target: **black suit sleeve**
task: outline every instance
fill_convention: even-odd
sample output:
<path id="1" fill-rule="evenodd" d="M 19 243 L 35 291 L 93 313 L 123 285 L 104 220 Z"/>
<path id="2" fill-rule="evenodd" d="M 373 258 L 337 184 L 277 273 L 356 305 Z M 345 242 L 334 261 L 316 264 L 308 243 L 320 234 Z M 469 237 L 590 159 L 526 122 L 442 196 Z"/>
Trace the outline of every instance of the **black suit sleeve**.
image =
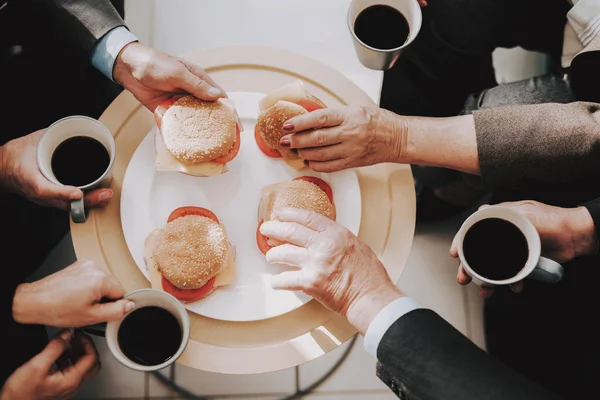
<path id="1" fill-rule="evenodd" d="M 123 11 L 123 1 L 114 1 L 114 4 L 107 0 L 28 0 L 36 7 L 43 7 L 54 27 L 64 35 L 66 39 L 72 43 L 78 50 L 86 56 L 88 56 L 96 43 L 107 33 L 114 28 L 126 25 L 121 15 Z"/>
<path id="2" fill-rule="evenodd" d="M 378 360 L 377 373 L 381 380 L 392 389 L 399 398 L 409 400 L 483 400 L 530 400 L 534 399 L 553 400 L 560 398 L 519 374 L 483 351 L 433 311 L 424 309 L 418 309 L 407 314 L 396 321 L 385 334 L 378 348 Z"/>

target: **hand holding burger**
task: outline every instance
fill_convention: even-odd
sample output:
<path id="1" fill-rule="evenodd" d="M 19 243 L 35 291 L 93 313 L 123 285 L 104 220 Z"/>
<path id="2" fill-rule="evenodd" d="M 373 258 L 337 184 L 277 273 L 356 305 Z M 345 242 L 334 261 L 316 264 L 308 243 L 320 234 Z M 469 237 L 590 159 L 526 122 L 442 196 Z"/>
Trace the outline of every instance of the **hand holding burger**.
<path id="1" fill-rule="evenodd" d="M 277 289 L 292 290 L 300 290 L 313 297 L 326 307 L 346 317 L 360 332 L 364 333 L 377 313 L 387 304 L 403 295 L 391 281 L 384 267 L 370 248 L 349 231 L 327 217 L 315 212 L 290 208 L 279 208 L 274 211 L 274 220 L 263 223 L 260 230 L 263 235 L 287 243 L 273 248 L 266 253 L 267 262 L 298 267 L 298 271 L 287 271 L 272 277 L 272 286 Z"/>

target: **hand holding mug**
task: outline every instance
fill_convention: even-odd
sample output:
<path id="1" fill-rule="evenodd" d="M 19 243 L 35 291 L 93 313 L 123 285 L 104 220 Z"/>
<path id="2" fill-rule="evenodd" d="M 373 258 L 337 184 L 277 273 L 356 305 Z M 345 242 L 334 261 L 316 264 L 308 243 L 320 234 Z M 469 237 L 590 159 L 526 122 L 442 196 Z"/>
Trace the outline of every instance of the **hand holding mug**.
<path id="1" fill-rule="evenodd" d="M 284 147 L 297 149 L 299 154 L 311 169 L 320 172 L 333 172 L 349 168 L 365 166 L 385 162 L 402 162 L 406 149 L 406 140 L 408 133 L 408 119 L 404 125 L 404 120 L 387 111 L 376 107 L 348 106 L 340 108 L 325 108 L 292 118 L 284 124 L 283 129 L 290 133 L 282 138 L 280 144 Z"/>
<path id="2" fill-rule="evenodd" d="M 534 201 L 505 202 L 494 206 L 482 206 L 479 210 L 484 210 L 499 207 L 510 209 L 526 217 L 533 225 L 538 232 L 541 243 L 541 255 L 549 258 L 558 262 L 567 262 L 581 255 L 594 254 L 597 250 L 597 240 L 593 220 L 585 207 L 571 208 L 561 208 L 547 205 Z M 468 284 L 472 278 L 461 262 L 458 273 L 457 280 L 460 284 Z M 449 254 L 455 258 L 459 256 L 460 235 L 456 234 Z M 524 281 L 520 280 L 510 286 L 515 293 L 523 290 Z M 481 297 L 489 297 L 493 292 L 493 287 L 482 287 L 480 293 Z"/>
<path id="3" fill-rule="evenodd" d="M 93 341 L 87 336 L 78 332 L 73 334 L 70 330 L 66 330 L 51 340 L 43 351 L 17 369 L 6 381 L 0 393 L 0 400 L 65 400 L 74 396 L 81 386 L 95 376 L 100 369 L 100 362 Z M 72 364 L 63 369 L 55 370 L 53 365 L 68 353 L 70 348 L 79 348 L 82 354 L 77 354 L 75 359 L 71 359 Z"/>
<path id="4" fill-rule="evenodd" d="M 298 271 L 285 271 L 273 277 L 271 283 L 274 289 L 299 290 L 313 297 L 329 309 L 345 316 L 360 331 L 364 333 L 380 307 L 367 307 L 366 304 L 381 303 L 388 303 L 401 296 L 389 277 L 386 270 L 371 249 L 345 228 L 321 214 L 304 210 L 287 208 L 275 210 L 275 220 L 263 223 L 260 228 L 261 233 L 267 237 L 288 243 L 270 249 L 266 255 L 267 262 L 297 267 Z"/>
<path id="5" fill-rule="evenodd" d="M 8 142 L 0 148 L 0 186 L 8 191 L 22 196 L 38 204 L 66 210 L 70 209 L 71 201 L 81 199 L 84 194 L 78 187 L 61 185 L 51 182 L 44 177 L 38 166 L 36 155 L 36 150 L 43 130 L 39 130 L 28 135 Z M 102 207 L 106 205 L 114 193 L 109 189 L 98 189 L 85 194 L 85 203 L 87 207 Z"/>
<path id="6" fill-rule="evenodd" d="M 91 261 L 78 261 L 72 265 L 47 277 L 32 283 L 20 284 L 16 291 L 13 302 L 13 316 L 17 322 L 25 324 L 40 324 L 58 327 L 80 327 L 107 321 L 119 320 L 134 307 L 134 303 L 123 298 L 125 292 L 115 277 Z M 104 300 L 112 300 L 107 302 L 100 302 Z"/>

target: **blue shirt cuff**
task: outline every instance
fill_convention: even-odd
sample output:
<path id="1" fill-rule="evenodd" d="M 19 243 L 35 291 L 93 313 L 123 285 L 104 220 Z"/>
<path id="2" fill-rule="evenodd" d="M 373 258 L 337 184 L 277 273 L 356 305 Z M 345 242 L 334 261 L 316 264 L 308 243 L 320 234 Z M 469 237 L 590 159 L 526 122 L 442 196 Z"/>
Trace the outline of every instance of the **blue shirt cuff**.
<path id="1" fill-rule="evenodd" d="M 416 309 L 420 308 L 416 302 L 409 297 L 401 297 L 384 307 L 376 316 L 373 320 L 365 333 L 364 344 L 366 351 L 375 358 L 377 358 L 377 350 L 382 339 L 385 334 L 394 323 L 400 318 L 406 314 Z"/>
<path id="2" fill-rule="evenodd" d="M 117 57 L 122 49 L 128 44 L 132 42 L 138 41 L 137 37 L 130 32 L 125 26 L 119 26 L 106 33 L 95 46 L 92 52 L 92 56 L 91 61 L 93 66 L 109 79 L 113 81 L 113 68 Z"/>

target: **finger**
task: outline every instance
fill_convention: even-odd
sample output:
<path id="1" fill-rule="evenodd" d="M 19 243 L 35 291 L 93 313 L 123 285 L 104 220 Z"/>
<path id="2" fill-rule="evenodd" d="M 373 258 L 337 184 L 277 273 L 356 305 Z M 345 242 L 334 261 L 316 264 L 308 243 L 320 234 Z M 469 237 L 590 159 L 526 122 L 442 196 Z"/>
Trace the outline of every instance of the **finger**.
<path id="1" fill-rule="evenodd" d="M 348 155 L 348 150 L 345 145 L 337 144 L 335 145 L 330 145 L 322 147 L 301 149 L 298 153 L 302 159 L 310 161 L 330 161 L 339 159 L 343 158 Z"/>
<path id="2" fill-rule="evenodd" d="M 98 361 L 98 356 L 94 345 L 91 339 L 84 335 L 78 335 L 75 340 L 78 340 L 83 350 L 83 353 L 76 363 L 62 371 L 62 374 L 55 374 L 49 378 L 58 380 L 61 387 L 67 390 L 79 387 L 83 382 L 89 372 L 95 369 Z"/>
<path id="3" fill-rule="evenodd" d="M 58 185 L 49 181 L 40 174 L 36 178 L 34 182 L 34 189 L 37 196 L 44 198 L 52 199 L 58 201 L 67 201 L 80 199 L 84 193 L 79 189 L 72 186 Z"/>
<path id="4" fill-rule="evenodd" d="M 284 222 L 293 222 L 311 229 L 315 231 L 320 232 L 337 225 L 334 221 L 316 212 L 295 208 L 278 208 L 273 211 L 273 217 L 279 221 Z"/>
<path id="5" fill-rule="evenodd" d="M 99 354 L 97 349 L 92 338 L 80 330 L 75 330 L 75 338 L 77 339 L 79 335 L 78 345 L 79 351 L 77 359 L 86 353 L 86 347 L 84 343 L 89 340 L 91 344 L 96 355 L 96 362 L 94 366 L 85 374 L 81 384 L 85 383 L 92 379 L 101 369 L 101 362 Z"/>
<path id="6" fill-rule="evenodd" d="M 110 189 L 97 189 L 86 193 L 84 197 L 85 205 L 88 208 L 97 208 L 106 206 L 111 198 L 113 197 L 113 191 Z"/>
<path id="7" fill-rule="evenodd" d="M 297 223 L 290 222 L 268 221 L 260 225 L 260 232 L 268 238 L 291 243 L 298 246 L 307 247 L 313 242 L 313 238 L 316 234 L 314 231 Z"/>
<path id="8" fill-rule="evenodd" d="M 344 122 L 345 116 L 343 110 L 338 108 L 324 108 L 309 113 L 294 117 L 284 123 L 283 128 L 286 132 L 292 133 L 312 130 L 327 127 L 331 127 L 339 125 Z"/>
<path id="9" fill-rule="evenodd" d="M 278 290 L 290 290 L 292 291 L 303 290 L 302 279 L 302 275 L 300 271 L 287 271 L 271 277 L 271 285 L 273 289 Z"/>
<path id="10" fill-rule="evenodd" d="M 510 285 L 510 287 L 513 293 L 517 294 L 522 292 L 524 289 L 524 281 L 519 281 L 515 283 Z"/>
<path id="11" fill-rule="evenodd" d="M 182 70 L 181 74 L 178 78 L 180 87 L 189 93 L 202 100 L 213 101 L 225 96 L 223 90 L 213 86 L 203 79 L 193 74 L 187 66 Z"/>
<path id="12" fill-rule="evenodd" d="M 493 294 L 495 290 L 496 289 L 490 288 L 480 288 L 479 294 L 483 299 L 487 299 L 491 297 Z"/>
<path id="13" fill-rule="evenodd" d="M 323 172 L 328 173 L 335 172 L 346 169 L 351 167 L 347 158 L 340 158 L 340 159 L 329 161 L 307 161 L 307 165 L 314 171 L 319 172 Z"/>
<path id="14" fill-rule="evenodd" d="M 272 263 L 281 264 L 300 267 L 302 263 L 306 260 L 307 254 L 307 249 L 300 247 L 288 244 L 277 246 L 272 248 L 267 252 L 266 257 L 267 262 Z"/>
<path id="15" fill-rule="evenodd" d="M 342 130 L 333 128 L 328 129 L 318 129 L 310 131 L 306 131 L 288 135 L 281 138 L 280 143 L 286 143 L 286 140 L 289 141 L 289 147 L 295 149 L 316 148 L 333 145 L 341 143 L 340 135 Z"/>
<path id="16" fill-rule="evenodd" d="M 184 62 L 189 71 L 212 86 L 212 87 L 220 89 L 223 93 L 224 97 L 228 97 L 225 91 L 204 69 L 198 65 L 190 62 Z"/>
<path id="17" fill-rule="evenodd" d="M 457 282 L 462 285 L 466 285 L 471 282 L 472 278 L 466 271 L 463 266 L 462 263 L 459 267 L 457 277 Z"/>
<path id="18" fill-rule="evenodd" d="M 98 323 L 114 321 L 122 319 L 128 312 L 132 311 L 135 305 L 132 301 L 126 299 L 123 299 L 111 302 L 99 303 L 93 305 L 92 312 L 91 312 L 93 320 L 90 325 Z"/>
<path id="19" fill-rule="evenodd" d="M 101 283 L 102 287 L 101 288 L 101 295 L 103 298 L 114 299 L 114 300 L 121 299 L 125 294 L 125 290 L 116 278 L 108 272 L 105 272 L 105 276 Z"/>
<path id="20" fill-rule="evenodd" d="M 57 336 L 50 341 L 43 351 L 31 359 L 31 364 L 43 371 L 50 371 L 54 363 L 58 360 L 68 347 L 73 337 L 73 331 L 69 329 L 63 331 Z"/>

